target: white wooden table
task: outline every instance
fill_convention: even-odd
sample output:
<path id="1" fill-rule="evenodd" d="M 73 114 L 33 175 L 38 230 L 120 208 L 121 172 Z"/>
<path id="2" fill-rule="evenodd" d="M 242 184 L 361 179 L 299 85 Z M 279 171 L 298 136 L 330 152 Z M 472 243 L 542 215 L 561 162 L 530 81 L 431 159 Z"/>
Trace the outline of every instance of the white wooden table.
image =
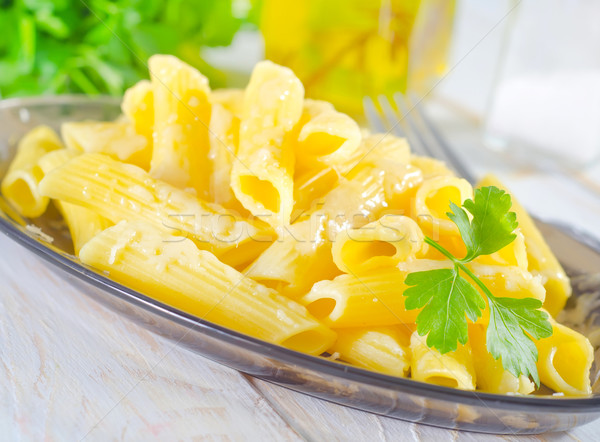
<path id="1" fill-rule="evenodd" d="M 25 440 L 67 441 L 74 440 L 323 440 L 452 440 L 464 441 L 497 440 L 600 440 L 600 421 L 563 433 L 529 437 L 501 437 L 446 430 L 391 419 L 347 408 L 306 396 L 247 376 L 208 360 L 155 335 L 95 302 L 67 283 L 31 253 L 0 233 L 0 440 L 14 441 Z M 541 177 L 514 169 L 497 170 L 506 178 L 521 199 L 539 215 L 574 223 L 589 231 L 596 225 L 600 208 L 599 199 L 591 192 L 582 192 L 578 185 L 557 177 Z M 476 149 L 459 125 L 449 121 L 464 149 Z M 569 199 L 559 212 L 555 208 L 561 197 Z M 585 178 L 600 176 L 591 170 Z M 543 194 L 539 191 L 541 183 L 545 186 Z"/>

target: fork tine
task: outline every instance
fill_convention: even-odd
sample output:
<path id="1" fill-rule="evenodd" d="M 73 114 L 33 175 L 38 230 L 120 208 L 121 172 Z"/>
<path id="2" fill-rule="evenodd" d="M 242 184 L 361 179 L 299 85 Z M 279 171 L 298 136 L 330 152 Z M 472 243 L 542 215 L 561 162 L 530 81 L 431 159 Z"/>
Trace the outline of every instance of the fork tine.
<path id="1" fill-rule="evenodd" d="M 376 132 L 386 132 L 385 125 L 377 110 L 375 105 L 371 97 L 365 96 L 363 99 L 363 107 L 366 118 L 370 128 Z"/>
<path id="2" fill-rule="evenodd" d="M 400 102 L 403 107 L 409 109 L 406 113 L 406 119 L 418 135 L 423 145 L 425 145 L 430 156 L 443 160 L 460 176 L 461 176 L 471 183 L 475 183 L 475 177 L 463 161 L 456 154 L 453 149 L 444 138 L 440 131 L 435 126 L 429 117 L 426 116 L 420 104 L 422 100 L 416 99 L 413 95 L 411 101 L 397 93 L 394 97 L 397 103 Z"/>
<path id="3" fill-rule="evenodd" d="M 400 137 L 405 137 L 407 136 L 398 118 L 397 114 L 391 105 L 388 99 L 385 95 L 379 95 L 378 98 L 379 105 L 387 122 L 388 122 L 387 129 L 388 132 L 391 132 Z"/>
<path id="4" fill-rule="evenodd" d="M 410 116 L 411 109 L 409 108 L 404 99 L 402 94 L 396 93 L 393 97 L 394 102 L 398 110 L 397 114 L 398 122 L 404 126 L 411 149 L 415 154 L 433 157 L 437 155 L 430 149 L 430 145 L 423 140 L 420 132 L 416 130 Z"/>

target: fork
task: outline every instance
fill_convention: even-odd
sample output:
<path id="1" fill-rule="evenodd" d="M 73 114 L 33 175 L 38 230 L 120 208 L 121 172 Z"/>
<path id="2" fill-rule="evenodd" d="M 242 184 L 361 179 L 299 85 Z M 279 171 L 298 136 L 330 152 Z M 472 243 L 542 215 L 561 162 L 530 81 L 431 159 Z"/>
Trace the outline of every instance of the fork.
<path id="1" fill-rule="evenodd" d="M 445 139 L 430 119 L 423 111 L 419 101 L 412 100 L 399 92 L 392 96 L 395 108 L 385 95 L 380 95 L 377 99 L 377 103 L 369 97 L 365 97 L 363 102 L 365 115 L 370 126 L 375 132 L 389 132 L 401 137 L 405 137 L 414 153 L 425 156 L 433 157 L 442 160 L 458 174 L 474 185 L 476 178 L 461 158 L 458 157 L 450 145 Z"/>

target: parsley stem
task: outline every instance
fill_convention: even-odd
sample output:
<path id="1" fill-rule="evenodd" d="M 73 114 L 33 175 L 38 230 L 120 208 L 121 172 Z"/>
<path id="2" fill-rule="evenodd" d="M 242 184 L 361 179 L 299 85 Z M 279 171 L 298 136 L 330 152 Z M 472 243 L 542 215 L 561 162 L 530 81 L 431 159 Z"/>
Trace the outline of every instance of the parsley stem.
<path id="1" fill-rule="evenodd" d="M 487 297 L 490 302 L 495 302 L 495 297 L 485 285 L 471 270 L 467 268 L 464 261 L 456 258 L 447 250 L 442 246 L 430 238 L 426 236 L 424 240 L 428 244 L 433 247 L 453 262 L 455 266 L 461 269 L 464 273 L 468 275 L 470 279 L 478 285 L 483 291 Z"/>

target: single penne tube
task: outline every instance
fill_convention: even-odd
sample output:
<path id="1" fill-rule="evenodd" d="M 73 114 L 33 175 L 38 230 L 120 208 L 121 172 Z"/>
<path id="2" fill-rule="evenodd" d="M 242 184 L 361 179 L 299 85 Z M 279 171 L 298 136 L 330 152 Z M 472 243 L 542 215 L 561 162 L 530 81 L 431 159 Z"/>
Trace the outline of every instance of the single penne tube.
<path id="1" fill-rule="evenodd" d="M 154 177 L 182 189 L 193 188 L 199 197 L 207 198 L 209 191 L 209 180 L 210 172 L 208 159 L 209 141 L 209 129 L 211 106 L 209 100 L 210 91 L 207 78 L 197 70 L 173 56 L 167 55 L 153 55 L 148 62 L 153 91 L 154 109 L 154 137 L 150 173 Z"/>
<path id="2" fill-rule="evenodd" d="M 336 165 L 337 169 L 346 177 L 351 179 L 363 169 L 379 165 L 383 162 L 389 164 L 408 164 L 410 160 L 410 148 L 406 139 L 397 137 L 389 133 L 376 133 L 365 136 L 358 147 L 350 156 L 340 160 Z"/>
<path id="3" fill-rule="evenodd" d="M 133 164 L 147 170 L 149 166 L 152 149 L 151 138 L 136 132 L 134 125 L 127 121 L 106 122 L 88 121 L 68 122 L 63 124 L 61 128 L 61 134 L 67 148 L 79 152 L 107 154 L 118 160 Z"/>
<path id="4" fill-rule="evenodd" d="M 295 146 L 297 168 L 310 167 L 313 162 L 329 165 L 335 165 L 343 162 L 353 155 L 359 146 L 362 138 L 360 129 L 357 123 L 350 117 L 333 109 L 323 109 L 303 125 L 299 133 L 297 142 Z"/>
<path id="5" fill-rule="evenodd" d="M 252 263 L 244 273 L 254 279 L 269 286 L 277 287 L 280 292 L 289 297 L 294 299 L 307 293 L 315 282 L 326 279 L 332 279 L 340 273 L 333 261 L 331 254 L 331 244 L 325 236 L 325 217 L 313 217 L 309 219 L 293 224 L 282 231 L 281 235 Z"/>
<path id="6" fill-rule="evenodd" d="M 329 326 L 335 328 L 380 326 L 415 322 L 419 310 L 406 311 L 402 294 L 406 288 L 404 283 L 407 273 L 394 268 L 382 268 L 357 276 L 350 274 L 340 275 L 333 279 L 317 282 L 307 294 L 300 298 L 300 302 L 305 305 L 312 314 Z"/>
<path id="7" fill-rule="evenodd" d="M 528 262 L 528 268 L 531 272 L 542 276 L 547 293 L 545 302 L 543 307 L 554 317 L 561 311 L 572 292 L 570 281 L 564 270 L 548 245 L 532 219 L 515 197 L 511 193 L 512 205 L 511 210 L 516 213 L 519 227 L 524 236 L 526 250 Z M 491 175 L 487 175 L 478 183 L 478 187 L 493 185 L 510 193 L 497 177 Z"/>
<path id="8" fill-rule="evenodd" d="M 347 229 L 340 232 L 336 237 L 332 247 L 333 260 L 340 270 L 346 273 L 361 274 L 373 269 L 385 267 L 396 267 L 400 262 L 413 259 L 427 246 L 423 241 L 423 233 L 415 221 L 405 216 L 388 214 L 357 229 Z"/>
<path id="9" fill-rule="evenodd" d="M 211 170 L 209 188 L 209 200 L 227 208 L 235 210 L 241 213 L 245 210 L 236 198 L 230 185 L 230 178 L 233 162 L 236 161 L 235 154 L 239 141 L 239 128 L 240 120 L 218 103 L 213 103 L 210 121 L 209 147 L 208 161 L 210 162 Z"/>
<path id="10" fill-rule="evenodd" d="M 107 229 L 88 242 L 79 253 L 82 262 L 107 273 L 117 281 L 152 298 L 193 315 L 239 332 L 302 352 L 318 355 L 330 347 L 335 339 L 336 334 L 311 316 L 304 307 L 261 285 L 220 261 L 213 254 L 198 249 L 192 241 L 185 238 L 175 242 L 173 236 L 154 225 L 142 222 L 129 222 L 125 221 Z"/>
<path id="11" fill-rule="evenodd" d="M 122 111 L 128 121 L 132 123 L 137 133 L 147 137 L 151 146 L 154 126 L 154 100 L 153 87 L 151 82 L 147 80 L 141 80 L 125 91 L 121 106 Z M 148 165 L 150 160 L 148 158 Z"/>
<path id="12" fill-rule="evenodd" d="M 455 256 L 462 257 L 466 254 L 466 250 L 457 227 L 449 218 L 446 213 L 450 211 L 450 201 L 459 206 L 467 199 L 473 199 L 473 190 L 470 184 L 464 179 L 450 176 L 438 176 L 423 181 L 416 191 L 413 202 L 411 217 L 416 219 L 425 234 L 441 244 Z M 439 252 L 431 250 L 432 255 L 436 256 Z"/>
<path id="13" fill-rule="evenodd" d="M 486 343 L 486 327 L 479 324 L 469 324 L 469 340 L 477 382 L 476 380 L 478 390 L 491 393 L 504 394 L 510 393 L 526 395 L 534 391 L 535 387 L 534 383 L 527 377 L 523 375 L 516 377 L 512 374 L 503 368 L 501 360 L 495 360 L 488 350 Z"/>
<path id="14" fill-rule="evenodd" d="M 234 161 L 231 173 L 231 185 L 238 200 L 255 216 L 268 216 L 264 219 L 273 226 L 289 225 L 294 202 L 293 197 L 293 184 L 294 158 L 293 145 L 288 135 L 301 117 L 304 92 L 302 84 L 288 68 L 278 66 L 266 60 L 257 64 L 252 73 L 244 98 L 244 106 L 240 129 L 239 147 L 236 154 L 238 161 Z"/>
<path id="15" fill-rule="evenodd" d="M 337 352 L 342 360 L 359 367 L 394 376 L 406 377 L 410 370 L 411 361 L 410 344 L 410 337 L 414 329 L 414 324 L 403 324 L 398 326 L 363 328 L 348 328 L 336 330 L 338 337 L 329 352 L 333 354 Z"/>
<path id="16" fill-rule="evenodd" d="M 242 119 L 244 101 L 245 89 L 228 88 L 226 89 L 218 89 L 211 91 L 210 100 L 213 105 L 218 104 L 220 105 L 232 114 L 238 119 Z"/>
<path id="17" fill-rule="evenodd" d="M 537 369 L 542 383 L 558 392 L 562 392 L 568 396 L 584 396 L 592 393 L 590 382 L 590 371 L 594 358 L 594 350 L 588 339 L 579 333 L 557 322 L 550 317 L 549 320 L 552 325 L 553 332 L 550 337 L 534 341 L 538 351 Z"/>
<path id="18" fill-rule="evenodd" d="M 37 165 L 38 160 L 48 152 L 62 148 L 62 143 L 54 131 L 46 126 L 38 126 L 25 135 L 18 144 L 16 155 L 10 165 L 8 170 L 1 183 L 1 191 L 4 196 L 21 216 L 33 218 L 42 215 L 45 211 L 49 202 L 49 198 L 39 193 L 39 183 L 43 177 L 43 173 Z"/>
<path id="19" fill-rule="evenodd" d="M 101 231 L 112 225 L 110 221 L 91 210 L 84 207 L 59 200 L 52 200 L 62 215 L 70 232 L 75 254 L 78 255 L 81 248 L 84 244 Z M 69 160 L 79 155 L 77 152 L 65 149 L 59 149 L 51 152 L 43 156 L 38 162 L 39 167 L 45 175 L 64 164 Z"/>
<path id="20" fill-rule="evenodd" d="M 229 264 L 238 266 L 245 265 L 257 256 L 247 256 L 246 248 L 256 253 L 265 248 L 272 237 L 264 224 L 259 221 L 245 221 L 217 205 L 206 203 L 192 194 L 161 181 L 153 179 L 147 172 L 133 165 L 122 163 L 102 154 L 83 154 L 74 158 L 45 176 L 40 185 L 40 190 L 43 195 L 87 208 L 115 223 L 125 220 L 143 220 L 171 231 L 187 235 L 200 247 L 214 253 Z"/>
<path id="21" fill-rule="evenodd" d="M 448 387 L 469 390 L 475 390 L 476 381 L 476 377 L 470 345 L 458 345 L 458 350 L 441 355 L 436 349 L 428 347 L 426 343 L 426 336 L 420 336 L 415 330 L 410 339 L 410 349 L 412 354 L 411 377 L 415 380 Z"/>

